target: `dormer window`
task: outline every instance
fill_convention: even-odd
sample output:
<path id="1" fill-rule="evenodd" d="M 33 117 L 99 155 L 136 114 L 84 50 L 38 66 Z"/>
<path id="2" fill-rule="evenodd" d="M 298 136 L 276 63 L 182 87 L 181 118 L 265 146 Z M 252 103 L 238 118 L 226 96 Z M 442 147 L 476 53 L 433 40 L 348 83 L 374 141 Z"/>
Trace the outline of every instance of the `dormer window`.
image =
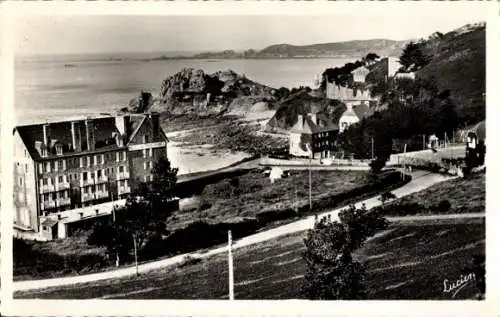
<path id="1" fill-rule="evenodd" d="M 63 154 L 63 152 L 62 145 L 60 144 L 56 144 L 56 154 L 59 156 Z"/>
<path id="2" fill-rule="evenodd" d="M 41 150 L 41 156 L 43 157 L 47 157 L 48 155 L 48 153 L 47 148 L 43 147 Z"/>
<path id="3" fill-rule="evenodd" d="M 149 143 L 149 136 L 148 135 L 144 135 L 143 140 L 145 141 L 142 143 Z"/>

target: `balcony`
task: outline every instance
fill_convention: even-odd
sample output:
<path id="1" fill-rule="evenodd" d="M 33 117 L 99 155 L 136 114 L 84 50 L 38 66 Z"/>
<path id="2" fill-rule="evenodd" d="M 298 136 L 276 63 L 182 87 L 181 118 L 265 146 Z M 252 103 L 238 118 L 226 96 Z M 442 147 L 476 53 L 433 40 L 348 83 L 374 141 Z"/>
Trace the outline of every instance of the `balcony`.
<path id="1" fill-rule="evenodd" d="M 90 178 L 86 180 L 80 179 L 80 187 L 91 186 L 89 185 L 94 185 L 95 183 L 94 179 Z"/>
<path id="2" fill-rule="evenodd" d="M 56 206 L 56 202 L 54 200 L 51 200 L 47 201 L 43 201 L 41 204 L 41 210 L 45 210 L 53 208 L 57 207 Z"/>
<path id="3" fill-rule="evenodd" d="M 70 205 L 71 204 L 71 200 L 68 196 L 68 198 L 60 198 L 56 200 L 56 204 L 58 207 Z"/>
<path id="4" fill-rule="evenodd" d="M 81 197 L 81 201 L 83 202 L 90 201 L 95 199 L 93 193 L 83 193 Z"/>
<path id="5" fill-rule="evenodd" d="M 116 179 L 119 180 L 129 179 L 130 177 L 129 172 L 121 172 L 116 175 Z"/>
<path id="6" fill-rule="evenodd" d="M 54 192 L 55 190 L 55 189 L 54 185 L 42 185 L 40 189 L 41 193 Z"/>
<path id="7" fill-rule="evenodd" d="M 105 198 L 109 197 L 109 192 L 107 191 L 97 191 L 95 194 L 95 198 L 98 199 Z"/>
<path id="8" fill-rule="evenodd" d="M 62 190 L 69 189 L 70 187 L 70 183 L 56 183 L 55 187 L 57 191 Z"/>
<path id="9" fill-rule="evenodd" d="M 95 184 L 107 183 L 108 182 L 108 178 L 107 176 L 103 176 L 99 178 L 96 178 L 95 180 Z"/>
<path id="10" fill-rule="evenodd" d="M 130 193 L 131 191 L 130 186 L 122 186 L 118 187 L 118 193 L 119 195 L 126 194 Z"/>

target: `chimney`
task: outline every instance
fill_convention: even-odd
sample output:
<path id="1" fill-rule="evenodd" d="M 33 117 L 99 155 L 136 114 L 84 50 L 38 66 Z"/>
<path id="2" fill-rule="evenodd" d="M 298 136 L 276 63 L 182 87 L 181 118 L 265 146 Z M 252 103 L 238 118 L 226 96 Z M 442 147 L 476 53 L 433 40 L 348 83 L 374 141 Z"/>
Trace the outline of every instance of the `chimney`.
<path id="1" fill-rule="evenodd" d="M 87 150 L 91 151 L 95 150 L 95 140 L 94 127 L 94 123 L 92 119 L 86 119 L 85 122 L 86 134 L 87 146 Z"/>
<path id="2" fill-rule="evenodd" d="M 43 125 L 43 142 L 46 147 L 50 146 L 49 145 L 51 136 L 50 135 L 50 127 L 48 123 L 47 123 Z"/>
<path id="3" fill-rule="evenodd" d="M 317 125 L 318 124 L 317 119 L 317 117 L 315 113 L 310 113 L 308 114 L 311 119 L 312 122 Z"/>
<path id="4" fill-rule="evenodd" d="M 153 134 L 156 138 L 160 133 L 160 117 L 159 113 L 155 112 L 152 112 L 151 115 L 152 124 L 153 128 Z"/>
<path id="5" fill-rule="evenodd" d="M 298 116 L 297 114 L 298 119 L 297 122 L 297 126 L 299 130 L 302 130 L 303 128 L 303 117 L 300 113 Z"/>
<path id="6" fill-rule="evenodd" d="M 130 116 L 128 115 L 121 115 L 115 117 L 115 124 L 117 129 L 122 136 L 129 137 L 130 121 Z"/>
<path id="7" fill-rule="evenodd" d="M 79 152 L 81 151 L 81 135 L 80 128 L 78 122 L 72 120 L 71 125 L 72 145 L 74 151 Z"/>

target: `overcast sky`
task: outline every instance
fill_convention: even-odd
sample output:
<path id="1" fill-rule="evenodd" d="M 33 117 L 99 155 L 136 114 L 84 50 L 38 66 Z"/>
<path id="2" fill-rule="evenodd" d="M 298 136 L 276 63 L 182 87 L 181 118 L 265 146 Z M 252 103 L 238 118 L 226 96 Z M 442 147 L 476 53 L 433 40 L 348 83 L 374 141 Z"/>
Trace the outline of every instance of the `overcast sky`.
<path id="1" fill-rule="evenodd" d="M 482 16 L 470 10 L 454 10 L 452 6 L 445 10 L 409 10 L 403 13 L 393 14 L 389 12 L 383 16 L 376 16 L 365 10 L 361 10 L 355 15 L 337 13 L 325 16 L 202 16 L 31 16 L 23 18 L 18 27 L 17 40 L 17 54 L 56 54 L 126 52 L 197 51 L 211 51 L 227 49 L 241 50 L 251 48 L 260 49 L 272 44 L 286 43 L 298 45 L 363 39 L 382 38 L 397 40 L 425 37 L 436 31 L 446 32 L 468 23 L 480 21 Z"/>

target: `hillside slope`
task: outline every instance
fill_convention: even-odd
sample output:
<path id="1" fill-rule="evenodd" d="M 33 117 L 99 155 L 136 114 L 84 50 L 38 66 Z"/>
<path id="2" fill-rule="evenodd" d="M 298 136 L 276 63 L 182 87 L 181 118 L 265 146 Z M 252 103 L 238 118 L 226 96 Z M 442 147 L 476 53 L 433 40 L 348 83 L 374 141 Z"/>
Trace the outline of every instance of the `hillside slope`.
<path id="1" fill-rule="evenodd" d="M 470 116 L 471 124 L 485 119 L 485 100 L 483 95 L 485 92 L 486 61 L 485 50 L 485 28 L 484 23 L 476 26 L 466 26 L 457 30 L 445 34 L 439 39 L 431 39 L 427 40 L 427 45 L 433 56 L 431 62 L 417 72 L 417 77 L 428 78 L 432 78 L 440 91 L 448 90 L 450 93 L 450 97 L 460 110 Z"/>
<path id="2" fill-rule="evenodd" d="M 268 122 L 265 128 L 267 132 L 285 133 L 297 122 L 299 114 L 305 116 L 309 113 L 321 113 L 325 115 L 334 122 L 338 122 L 342 114 L 346 109 L 344 104 L 336 100 L 326 99 L 324 96 L 314 95 L 314 92 L 300 91 L 297 93 L 292 95 L 288 98 L 279 102 L 276 106 L 277 110 L 275 114 Z"/>

